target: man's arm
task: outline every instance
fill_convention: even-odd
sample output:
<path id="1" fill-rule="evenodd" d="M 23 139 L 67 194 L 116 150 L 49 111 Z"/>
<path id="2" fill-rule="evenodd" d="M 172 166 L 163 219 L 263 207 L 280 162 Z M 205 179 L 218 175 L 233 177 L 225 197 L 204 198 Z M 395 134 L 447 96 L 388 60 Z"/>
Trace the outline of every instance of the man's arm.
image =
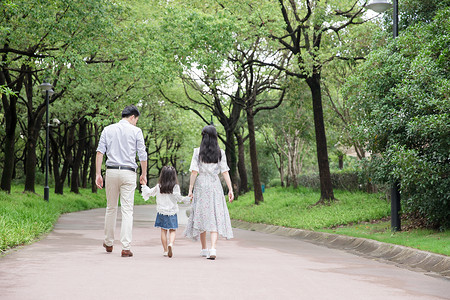
<path id="1" fill-rule="evenodd" d="M 140 185 L 146 185 L 147 183 L 147 167 L 148 161 L 147 163 L 148 158 L 147 154 L 144 140 L 142 130 L 139 129 L 137 136 L 137 153 L 140 161 L 141 167 Z"/>
<path id="2" fill-rule="evenodd" d="M 96 157 L 96 184 L 98 188 L 102 189 L 103 187 L 103 179 L 101 175 L 101 169 L 103 161 L 103 153 L 99 152 L 97 152 Z"/>
<path id="3" fill-rule="evenodd" d="M 140 161 L 141 167 L 142 172 L 140 178 L 140 184 L 143 185 L 147 185 L 147 161 Z"/>

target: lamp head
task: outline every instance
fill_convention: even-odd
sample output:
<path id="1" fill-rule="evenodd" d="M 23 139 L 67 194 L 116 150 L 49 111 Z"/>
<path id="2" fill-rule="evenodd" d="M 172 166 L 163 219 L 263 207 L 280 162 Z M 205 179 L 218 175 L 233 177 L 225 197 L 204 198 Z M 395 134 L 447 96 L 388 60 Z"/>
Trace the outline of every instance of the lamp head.
<path id="1" fill-rule="evenodd" d="M 367 8 L 374 11 L 378 13 L 382 13 L 386 11 L 392 7 L 393 6 L 389 1 L 385 0 L 373 0 L 368 4 L 366 5 L 366 9 Z"/>
<path id="2" fill-rule="evenodd" d="M 49 83 L 47 82 L 43 82 L 42 84 L 38 86 L 41 91 L 44 92 L 48 90 L 50 90 L 54 87 Z"/>

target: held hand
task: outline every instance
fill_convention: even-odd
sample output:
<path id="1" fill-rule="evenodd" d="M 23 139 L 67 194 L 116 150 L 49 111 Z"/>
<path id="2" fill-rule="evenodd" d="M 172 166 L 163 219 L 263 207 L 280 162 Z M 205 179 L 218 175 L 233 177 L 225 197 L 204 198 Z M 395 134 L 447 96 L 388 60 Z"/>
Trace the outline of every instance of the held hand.
<path id="1" fill-rule="evenodd" d="M 192 191 L 189 191 L 188 196 L 189 197 L 191 198 L 191 202 L 193 198 L 193 194 Z"/>
<path id="2" fill-rule="evenodd" d="M 230 190 L 228 194 L 230 204 L 234 199 L 234 196 L 233 191 Z"/>
<path id="3" fill-rule="evenodd" d="M 102 189 L 103 187 L 103 179 L 101 175 L 99 174 L 97 174 L 96 177 L 96 184 L 98 188 Z"/>
<path id="4" fill-rule="evenodd" d="M 140 184 L 143 185 L 147 185 L 147 176 L 144 174 L 143 173 L 140 177 Z"/>

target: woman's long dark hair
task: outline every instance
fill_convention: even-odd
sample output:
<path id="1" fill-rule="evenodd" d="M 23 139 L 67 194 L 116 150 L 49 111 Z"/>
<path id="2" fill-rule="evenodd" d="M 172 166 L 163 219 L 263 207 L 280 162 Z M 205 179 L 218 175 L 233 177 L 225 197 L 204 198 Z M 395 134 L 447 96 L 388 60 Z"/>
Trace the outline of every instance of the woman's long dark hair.
<path id="1" fill-rule="evenodd" d="M 177 174 L 175 168 L 171 166 L 164 166 L 161 171 L 161 173 L 158 182 L 160 186 L 160 193 L 163 194 L 173 194 L 173 189 L 176 184 L 178 184 Z"/>
<path id="2" fill-rule="evenodd" d="M 206 163 L 218 163 L 221 159 L 221 152 L 218 143 L 217 132 L 214 126 L 208 125 L 203 128 L 202 133 L 202 139 L 200 147 L 199 156 L 200 161 Z"/>

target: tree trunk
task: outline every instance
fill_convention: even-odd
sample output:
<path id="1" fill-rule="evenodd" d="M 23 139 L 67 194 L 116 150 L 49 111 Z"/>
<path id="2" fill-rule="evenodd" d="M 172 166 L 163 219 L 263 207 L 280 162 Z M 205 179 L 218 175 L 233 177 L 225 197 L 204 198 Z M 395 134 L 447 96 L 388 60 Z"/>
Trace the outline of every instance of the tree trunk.
<path id="1" fill-rule="evenodd" d="M 13 95 L 8 96 L 2 93 L 1 97 L 4 111 L 5 125 L 4 155 L 4 163 L 0 186 L 1 190 L 5 191 L 9 193 L 11 190 L 11 184 L 15 167 L 15 136 L 17 124 L 17 96 Z M 0 85 L 6 85 L 12 81 L 7 71 L 0 71 Z M 24 75 L 19 75 L 21 76 L 18 80 L 14 89 L 14 91 L 18 94 L 22 88 Z M 6 57 L 2 57 L 2 61 L 6 61 Z M 24 66 L 21 67 L 24 71 Z"/>
<path id="2" fill-rule="evenodd" d="M 290 170 L 291 168 L 291 181 L 293 185 L 294 189 L 298 188 L 297 170 L 296 165 L 297 161 L 296 160 L 295 149 L 291 154 L 292 156 L 290 160 L 291 165 Z"/>
<path id="3" fill-rule="evenodd" d="M 66 145 L 63 147 L 64 151 L 64 157 L 65 155 L 63 166 L 61 172 L 61 174 L 58 181 L 55 180 L 55 193 L 59 194 L 63 194 L 65 180 L 68 174 L 71 163 L 72 165 L 73 158 L 72 153 L 72 149 L 74 142 L 74 137 L 75 127 L 73 126 L 67 130 L 67 132 L 64 137 L 63 142 Z"/>
<path id="4" fill-rule="evenodd" d="M 36 151 L 37 143 L 41 128 L 39 124 L 42 124 L 43 112 L 38 112 L 34 113 L 29 114 L 28 122 L 26 150 L 25 171 L 26 176 L 25 181 L 25 191 L 35 192 L 35 179 L 37 158 Z M 46 150 L 44 146 L 44 151 Z"/>
<path id="5" fill-rule="evenodd" d="M 91 136 L 90 130 L 89 131 L 84 142 L 83 164 L 81 180 L 82 184 L 81 183 L 82 188 L 87 188 L 88 180 L 88 175 L 90 171 L 90 162 L 91 154 L 93 150 L 91 146 L 92 134 Z M 90 129 L 90 126 L 89 127 L 86 129 Z"/>
<path id="6" fill-rule="evenodd" d="M 255 200 L 255 204 L 258 204 L 264 200 L 263 197 L 262 190 L 259 173 L 258 163 L 257 158 L 256 141 L 255 134 L 254 117 L 252 107 L 248 107 L 247 110 L 247 122 L 249 133 L 249 138 L 250 154 L 252 170 L 253 184 Z"/>
<path id="7" fill-rule="evenodd" d="M 328 154 L 323 114 L 322 101 L 320 83 L 320 74 L 314 72 L 312 76 L 307 78 L 306 81 L 311 91 L 312 95 L 314 118 L 316 141 L 316 146 L 320 181 L 321 197 L 318 203 L 329 202 L 335 200 L 332 186 L 331 177 L 329 166 Z"/>
<path id="8" fill-rule="evenodd" d="M 280 161 L 280 165 L 279 170 L 281 183 L 281 187 L 284 187 L 285 186 L 284 181 L 284 168 L 283 159 L 281 154 L 279 154 Z"/>
<path id="9" fill-rule="evenodd" d="M 91 150 L 89 146 L 90 145 L 86 145 L 85 150 L 85 152 L 83 156 L 84 162 L 83 161 L 83 166 L 81 174 L 81 183 L 82 181 L 81 187 L 85 189 L 86 187 L 87 189 L 88 180 L 88 176 L 90 169 L 90 164 Z"/>
<path id="10" fill-rule="evenodd" d="M 28 134 L 28 140 L 26 144 L 26 153 L 25 171 L 26 175 L 25 182 L 25 191 L 31 192 L 35 193 L 35 183 L 36 165 L 37 161 L 36 150 L 37 137 L 38 133 L 36 133 L 36 129 L 29 123 Z"/>
<path id="11" fill-rule="evenodd" d="M 238 158 L 239 156 L 238 164 L 238 168 L 240 179 L 240 188 L 239 190 L 241 194 L 243 194 L 249 191 L 248 186 L 248 180 L 246 168 L 245 163 L 245 150 L 244 141 L 242 135 L 239 133 L 237 133 L 236 136 L 238 144 Z"/>
<path id="12" fill-rule="evenodd" d="M 238 198 L 240 186 L 239 188 L 239 179 L 237 169 L 237 162 L 236 153 L 235 138 L 233 130 L 227 130 L 226 133 L 226 148 L 225 150 L 227 158 L 227 163 L 230 169 L 230 175 L 232 182 L 232 184 L 236 201 Z"/>
<path id="13" fill-rule="evenodd" d="M 344 155 L 342 154 L 338 154 L 339 165 L 338 168 L 342 170 L 343 169 L 344 161 Z"/>
<path id="14" fill-rule="evenodd" d="M 99 134 L 97 125 L 93 124 L 94 132 L 94 136 L 91 140 L 91 147 L 92 149 L 90 169 L 91 185 L 91 189 L 92 193 L 97 193 L 97 188 L 95 180 L 96 178 L 96 149 L 98 142 L 98 134 Z"/>
<path id="15" fill-rule="evenodd" d="M 79 188 L 80 184 L 79 179 L 79 174 L 82 161 L 82 156 L 85 149 L 86 127 L 86 121 L 87 120 L 83 119 L 79 122 L 79 137 L 76 154 L 75 160 L 73 162 L 72 174 L 71 187 L 71 192 L 78 194 L 79 194 Z"/>
<path id="16" fill-rule="evenodd" d="M 11 184 L 14 171 L 15 149 L 15 134 L 17 123 L 17 117 L 16 104 L 17 98 L 13 96 L 10 96 L 10 103 L 8 104 L 7 96 L 2 94 L 2 101 L 5 113 L 5 129 L 4 152 L 4 162 L 2 175 L 1 180 L 1 190 L 6 191 L 10 194 L 11 188 Z"/>
<path id="17" fill-rule="evenodd" d="M 37 157 L 36 152 L 37 142 L 40 134 L 41 126 L 43 121 L 43 117 L 46 111 L 46 106 L 42 104 L 34 111 L 33 108 L 33 81 L 31 72 L 26 74 L 25 79 L 25 89 L 27 98 L 28 114 L 28 124 L 27 134 L 26 153 L 25 172 L 26 176 L 25 181 L 25 191 L 35 192 L 35 183 L 36 167 Z M 44 128 L 46 130 L 47 123 Z"/>
<path id="18" fill-rule="evenodd" d="M 293 174 L 292 165 L 293 167 L 291 151 L 288 147 L 287 154 L 287 159 L 288 157 L 287 166 L 287 175 L 288 173 L 287 180 L 287 187 L 290 187 L 293 182 L 292 180 L 293 178 Z"/>
<path id="19" fill-rule="evenodd" d="M 49 135 L 50 139 L 50 145 L 52 150 L 53 170 L 53 175 L 55 183 L 55 191 L 54 189 L 55 194 L 63 194 L 63 188 L 59 183 L 61 180 L 61 175 L 59 170 L 60 164 L 60 157 L 58 149 L 58 144 L 53 135 L 53 130 L 51 130 Z"/>

